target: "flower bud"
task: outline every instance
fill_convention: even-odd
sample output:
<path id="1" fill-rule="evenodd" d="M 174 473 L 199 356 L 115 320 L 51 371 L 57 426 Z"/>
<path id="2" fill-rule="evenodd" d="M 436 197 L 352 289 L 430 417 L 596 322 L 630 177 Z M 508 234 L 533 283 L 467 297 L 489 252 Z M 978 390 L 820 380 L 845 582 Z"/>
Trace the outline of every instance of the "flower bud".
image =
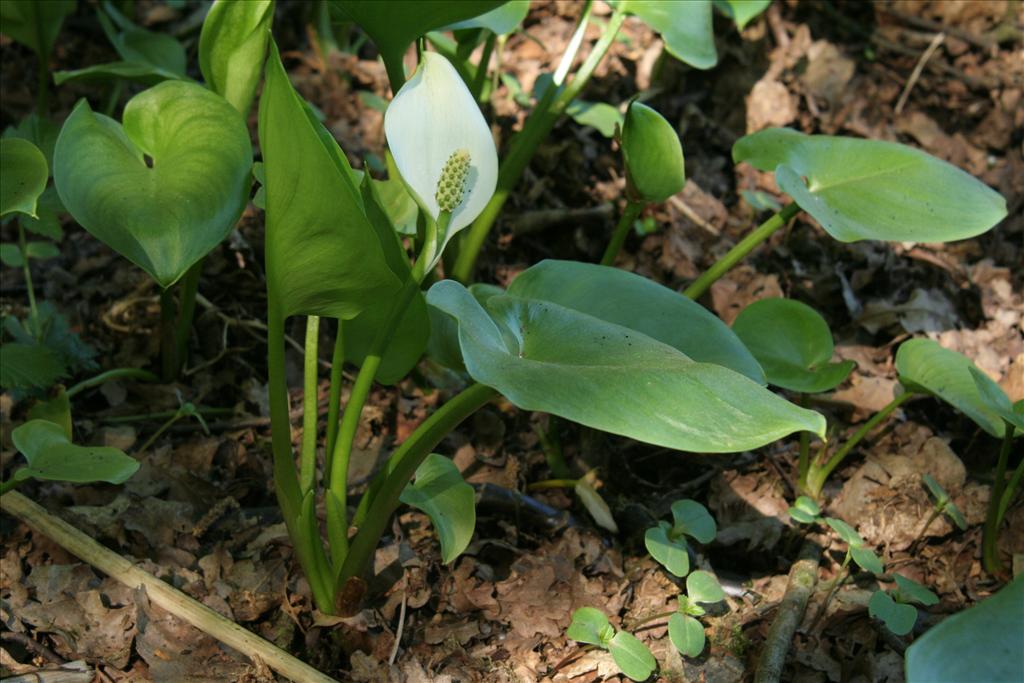
<path id="1" fill-rule="evenodd" d="M 630 104 L 626 114 L 621 139 L 621 144 L 629 187 L 632 198 L 654 203 L 662 202 L 681 190 L 685 183 L 685 171 L 683 151 L 678 136 L 672 126 L 655 110 L 635 101 Z"/>

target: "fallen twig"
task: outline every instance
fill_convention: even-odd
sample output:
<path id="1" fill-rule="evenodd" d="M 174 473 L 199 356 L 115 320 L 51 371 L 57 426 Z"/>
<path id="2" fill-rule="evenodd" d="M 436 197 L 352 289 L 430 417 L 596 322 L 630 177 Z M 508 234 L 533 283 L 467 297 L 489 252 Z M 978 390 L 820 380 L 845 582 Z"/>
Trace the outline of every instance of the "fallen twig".
<path id="1" fill-rule="evenodd" d="M 946 35 L 940 32 L 936 34 L 922 54 L 906 84 L 895 106 L 894 111 L 895 115 L 900 115 L 905 105 L 914 86 L 918 81 L 925 66 L 938 47 L 944 42 Z"/>

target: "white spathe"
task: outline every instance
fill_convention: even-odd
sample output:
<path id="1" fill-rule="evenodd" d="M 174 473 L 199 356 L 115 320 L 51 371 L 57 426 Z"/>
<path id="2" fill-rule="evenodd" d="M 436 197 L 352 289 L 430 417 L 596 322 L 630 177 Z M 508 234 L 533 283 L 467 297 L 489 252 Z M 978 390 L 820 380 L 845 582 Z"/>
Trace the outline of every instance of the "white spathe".
<path id="1" fill-rule="evenodd" d="M 404 182 L 420 206 L 436 221 L 439 214 L 439 206 L 435 196 L 442 169 L 454 152 L 465 149 L 470 154 L 470 167 L 462 202 L 454 209 L 446 235 L 439 235 L 438 257 L 452 236 L 468 225 L 479 215 L 494 193 L 498 174 L 497 151 L 489 128 L 475 100 L 453 66 L 442 55 L 432 52 L 423 52 L 420 66 L 394 97 L 385 114 L 385 134 L 393 157 Z"/>

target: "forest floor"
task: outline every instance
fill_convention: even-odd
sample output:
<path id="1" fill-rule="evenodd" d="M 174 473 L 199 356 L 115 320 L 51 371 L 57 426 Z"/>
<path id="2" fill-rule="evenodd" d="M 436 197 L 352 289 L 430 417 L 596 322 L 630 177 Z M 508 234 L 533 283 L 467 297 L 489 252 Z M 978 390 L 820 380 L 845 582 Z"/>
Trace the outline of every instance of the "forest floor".
<path id="1" fill-rule="evenodd" d="M 249 206 L 237 231 L 206 260 L 188 369 L 176 386 L 112 382 L 75 400 L 75 426 L 80 441 L 136 452 L 181 400 L 225 410 L 208 416 L 209 434 L 197 422 L 177 424 L 141 455 L 141 471 L 122 487 L 28 484 L 22 491 L 137 564 L 341 681 L 616 681 L 609 655 L 583 649 L 563 636 L 573 609 L 594 605 L 625 626 L 673 607 L 680 588 L 643 550 L 643 531 L 683 496 L 705 503 L 719 523 L 718 539 L 699 550 L 699 565 L 716 573 L 728 591 L 728 607 L 707 617 L 709 646 L 698 659 L 681 659 L 658 620 L 636 631 L 657 657 L 664 680 L 736 681 L 749 679 L 802 539 L 786 512 L 794 497 L 797 441 L 732 456 L 682 454 L 567 425 L 561 437 L 568 461 L 580 475 L 594 467 L 621 532 L 602 531 L 567 490 L 527 493 L 559 515 L 499 494 L 551 477 L 537 434 L 548 420 L 498 401 L 480 412 L 441 445 L 480 492 L 477 531 L 465 555 L 445 566 L 426 516 L 403 508 L 378 551 L 367 609 L 347 619 L 316 612 L 292 552 L 273 494 L 265 354 L 262 213 Z M 777 2 L 740 34 L 724 17 L 715 17 L 720 64 L 709 72 L 696 71 L 664 55 L 659 37 L 632 19 L 581 97 L 618 105 L 639 91 L 681 131 L 689 179 L 683 192 L 649 211 L 651 232 L 631 235 L 616 265 L 679 290 L 741 238 L 764 214 L 751 206 L 758 190 L 779 198 L 772 175 L 731 163 L 731 145 L 743 134 L 772 125 L 909 143 L 958 165 L 1000 191 L 1008 199 L 1009 219 L 975 239 L 946 244 L 834 242 L 805 213 L 716 284 L 702 302 L 729 323 L 743 306 L 762 297 L 784 295 L 809 303 L 825 316 L 836 338 L 836 356 L 858 362 L 848 383 L 815 401 L 840 441 L 894 395 L 894 348 L 910 335 L 927 336 L 972 358 L 1015 399 L 1024 398 L 1024 46 L 1024 5 L 1004 1 Z M 890 567 L 931 587 L 941 603 L 923 610 L 913 636 L 1003 586 L 980 566 L 981 531 L 998 443 L 943 403 L 925 398 L 908 404 L 832 476 L 825 491 L 828 511 L 854 526 Z M 84 660 L 79 680 L 270 681 L 268 670 L 225 648 L 6 515 L 1 517 L 0 675 L 20 674 Z M 477 279 L 502 285 L 543 257 L 598 261 L 619 211 L 624 184 L 618 150 L 602 133 L 566 118 L 540 149 L 485 249 Z M 148 277 L 68 220 L 60 256 L 35 269 L 38 295 L 66 314 L 103 367 L 152 367 L 157 360 L 158 292 Z M 281 0 L 274 29 L 296 88 L 325 114 L 327 125 L 357 166 L 369 155 L 383 156 L 382 116 L 368 94 L 388 98 L 387 77 L 368 46 L 358 56 L 313 49 L 301 4 Z M 874 577 L 858 573 L 818 615 L 823 593 L 816 594 L 792 646 L 784 681 L 903 681 L 903 651 L 913 637 L 894 637 L 866 613 Z M 396 388 L 377 387 L 360 426 L 352 479 L 358 486 L 445 396 L 424 368 Z M 507 42 L 502 66 L 528 92 L 539 74 L 553 70 L 576 22 L 579 2 L 535 2 L 524 28 Z M 33 108 L 35 59 L 29 51 L 3 40 L 1 126 L 16 123 Z M 57 45 L 55 67 L 74 68 L 115 58 L 82 2 Z M 970 525 L 961 532 L 941 518 L 920 534 L 932 506 L 920 482 L 928 472 L 949 491 Z M 1019 569 L 1024 548 L 1024 503 L 1018 498 L 1001 533 L 1001 551 Z M 520 125 L 525 114 L 504 85 L 492 103 L 500 141 Z M 139 0 L 136 19 L 157 31 L 174 27 L 185 19 L 178 10 Z M 26 289 L 19 270 L 3 270 L 3 312 L 23 315 Z M 9 433 L 26 408 L 2 395 L 4 476 L 16 460 Z M 53 111 L 65 116 L 78 97 L 106 98 L 102 89 L 58 87 Z M 834 544 L 821 557 L 822 583 L 835 576 L 844 550 Z M 293 387 L 301 386 L 301 351 L 289 350 Z M 938 33 L 945 37 L 915 78 L 915 67 Z M 327 408 L 327 371 L 322 373 L 320 406 Z"/>

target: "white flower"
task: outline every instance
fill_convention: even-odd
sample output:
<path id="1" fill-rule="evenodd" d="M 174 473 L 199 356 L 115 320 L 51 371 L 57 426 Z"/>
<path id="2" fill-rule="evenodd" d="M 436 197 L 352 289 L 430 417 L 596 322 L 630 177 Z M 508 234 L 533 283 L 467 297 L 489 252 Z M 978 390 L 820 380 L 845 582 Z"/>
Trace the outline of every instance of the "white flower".
<path id="1" fill-rule="evenodd" d="M 394 97 L 385 114 L 385 132 L 390 149 L 403 180 L 418 204 L 436 221 L 440 213 L 438 195 L 454 206 L 446 233 L 438 236 L 437 257 L 452 236 L 468 225 L 479 215 L 494 193 L 498 172 L 497 152 L 488 126 L 473 97 L 453 66 L 441 54 L 424 51 L 420 66 Z M 456 193 L 452 202 L 450 188 L 440 186 L 442 171 L 454 155 L 461 163 L 468 153 L 469 168 L 461 182 L 461 197 Z"/>

